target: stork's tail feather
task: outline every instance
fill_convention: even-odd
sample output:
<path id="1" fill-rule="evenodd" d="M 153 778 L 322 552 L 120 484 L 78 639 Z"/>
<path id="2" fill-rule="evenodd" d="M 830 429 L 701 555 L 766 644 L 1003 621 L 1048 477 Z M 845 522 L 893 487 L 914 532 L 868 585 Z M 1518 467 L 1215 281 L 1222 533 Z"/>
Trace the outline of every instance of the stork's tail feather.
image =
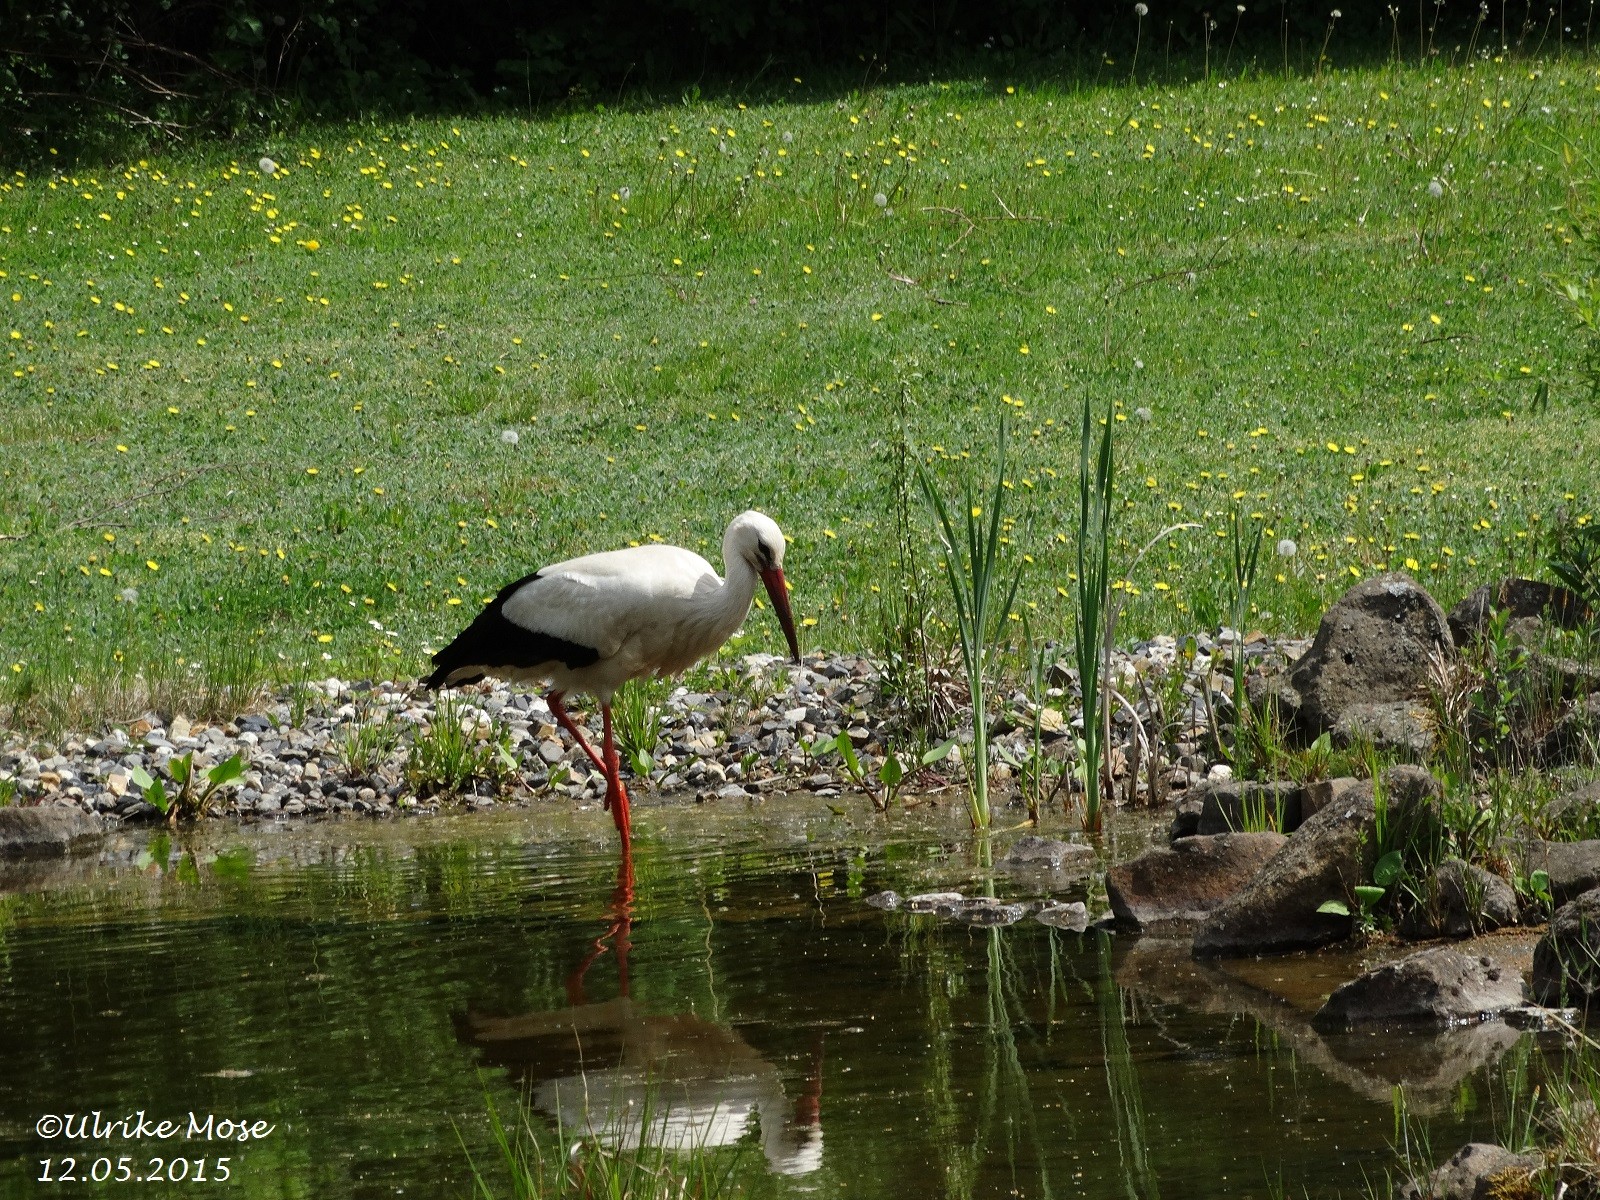
<path id="1" fill-rule="evenodd" d="M 599 650 L 508 620 L 504 614 L 504 603 L 520 588 L 538 578 L 536 573 L 506 586 L 451 643 L 432 657 L 435 670 L 421 681 L 424 687 L 435 689 L 446 686 L 461 686 L 479 681 L 488 675 L 509 671 L 531 671 L 547 664 L 561 664 L 573 670 L 588 666 L 599 660 Z"/>
<path id="2" fill-rule="evenodd" d="M 461 686 L 482 680 L 490 669 L 478 657 L 482 649 L 481 638 L 474 634 L 476 624 L 460 634 L 448 646 L 431 657 L 435 669 L 421 681 L 423 687 L 433 690 L 448 686 Z"/>
<path id="3" fill-rule="evenodd" d="M 463 686 L 478 682 L 486 676 L 487 670 L 481 667 L 448 665 L 438 667 L 430 674 L 420 681 L 424 688 L 435 690 L 448 686 L 453 687 Z"/>

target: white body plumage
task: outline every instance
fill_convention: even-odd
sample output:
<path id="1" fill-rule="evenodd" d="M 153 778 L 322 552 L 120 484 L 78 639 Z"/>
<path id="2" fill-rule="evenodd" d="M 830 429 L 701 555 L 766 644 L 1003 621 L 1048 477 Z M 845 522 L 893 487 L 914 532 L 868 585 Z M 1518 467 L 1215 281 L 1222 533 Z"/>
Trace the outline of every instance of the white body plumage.
<path id="1" fill-rule="evenodd" d="M 505 589 L 455 641 L 435 658 L 437 669 L 427 682 L 432 686 L 452 686 L 491 674 L 515 682 L 551 684 L 558 693 L 576 691 L 591 694 L 606 705 L 625 681 L 642 676 L 677 674 L 720 647 L 739 627 L 749 610 L 758 580 L 765 582 L 793 651 L 795 644 L 781 569 L 785 541 L 775 522 L 753 510 L 731 521 L 723 538 L 726 579 L 720 578 L 704 557 L 677 546 L 651 545 L 593 554 L 553 564 Z"/>

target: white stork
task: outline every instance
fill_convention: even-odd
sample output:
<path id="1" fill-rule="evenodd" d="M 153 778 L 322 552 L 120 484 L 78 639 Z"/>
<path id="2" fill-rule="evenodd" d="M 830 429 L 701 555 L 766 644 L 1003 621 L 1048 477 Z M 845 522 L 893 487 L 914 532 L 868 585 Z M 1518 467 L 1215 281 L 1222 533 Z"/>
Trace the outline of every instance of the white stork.
<path id="1" fill-rule="evenodd" d="M 623 682 L 644 676 L 677 674 L 720 647 L 745 620 L 758 579 L 763 581 L 796 663 L 800 657 L 782 566 L 786 541 L 776 523 L 758 511 L 746 511 L 730 522 L 723 537 L 724 581 L 700 555 L 676 546 L 650 545 L 589 555 L 551 565 L 506 586 L 449 645 L 432 657 L 435 669 L 422 683 L 431 689 L 464 685 L 491 675 L 513 682 L 549 683 L 547 702 L 556 719 L 607 778 L 607 801 L 628 857 L 631 837 L 628 800 L 613 739 L 611 701 Z M 599 700 L 604 720 L 603 754 L 597 753 L 567 712 L 562 701 L 568 691 L 584 691 Z"/>

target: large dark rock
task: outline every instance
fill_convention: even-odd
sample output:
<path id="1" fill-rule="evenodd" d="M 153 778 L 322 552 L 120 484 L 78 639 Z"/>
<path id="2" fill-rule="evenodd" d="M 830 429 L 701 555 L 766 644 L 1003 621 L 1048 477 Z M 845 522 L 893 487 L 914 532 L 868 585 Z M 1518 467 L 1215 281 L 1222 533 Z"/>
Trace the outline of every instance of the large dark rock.
<path id="1" fill-rule="evenodd" d="M 1345 797 L 1362 786 L 1362 781 L 1346 776 L 1312 782 L 1304 785 L 1301 801 L 1301 821 L 1308 820 L 1323 808 Z"/>
<path id="2" fill-rule="evenodd" d="M 1425 950 L 1378 966 L 1336 988 L 1312 1020 L 1318 1029 L 1340 1029 L 1377 1022 L 1445 1026 L 1479 1020 L 1519 1006 L 1524 1001 L 1520 973 L 1502 967 L 1490 958 L 1444 947 Z"/>
<path id="3" fill-rule="evenodd" d="M 1311 948 L 1344 940 L 1352 931 L 1352 917 L 1317 911 L 1327 900 L 1343 900 L 1354 912 L 1353 889 L 1369 880 L 1376 857 L 1375 805 L 1370 781 L 1324 808 L 1298 828 L 1245 889 L 1213 910 L 1196 934 L 1192 951 L 1197 958 L 1233 957 Z M 1418 806 L 1438 803 L 1439 784 L 1420 768 L 1401 766 L 1386 770 L 1383 779 L 1391 820 L 1408 820 Z"/>
<path id="4" fill-rule="evenodd" d="M 1535 948 L 1531 981 L 1535 1000 L 1547 1006 L 1587 1006 L 1600 990 L 1600 888 L 1586 892 L 1556 910 L 1548 929 Z"/>
<path id="5" fill-rule="evenodd" d="M 100 817 L 76 807 L 47 804 L 30 806 L 12 805 L 0 808 L 0 860 L 59 857 L 89 848 L 98 843 L 105 831 Z"/>
<path id="6" fill-rule="evenodd" d="M 1235 780 L 1206 782 L 1195 790 L 1202 804 L 1195 830 L 1198 835 L 1212 835 L 1243 831 L 1253 824 L 1266 826 L 1280 833 L 1290 833 L 1302 823 L 1301 802 L 1303 789 L 1300 785 L 1285 781 L 1265 783 Z"/>
<path id="7" fill-rule="evenodd" d="M 1600 835 L 1600 779 L 1570 786 L 1546 804 L 1539 818 L 1540 827 L 1556 834 L 1551 841 L 1576 841 Z"/>
<path id="8" fill-rule="evenodd" d="M 1517 1154 L 1497 1144 L 1471 1143 L 1461 1148 L 1454 1156 L 1425 1179 L 1410 1181 L 1395 1190 L 1395 1200 L 1488 1200 L 1499 1195 L 1522 1195 L 1522 1190 L 1507 1190 L 1496 1185 L 1529 1180 L 1541 1163 L 1536 1155 Z"/>
<path id="9" fill-rule="evenodd" d="M 1447 620 L 1456 646 L 1466 646 L 1477 640 L 1487 626 L 1492 612 L 1507 611 L 1513 636 L 1524 641 L 1538 624 L 1548 622 L 1565 629 L 1579 628 L 1588 618 L 1587 608 L 1577 595 L 1564 588 L 1529 579 L 1507 577 L 1493 584 L 1485 584 L 1468 595 L 1449 612 Z"/>
<path id="10" fill-rule="evenodd" d="M 1579 700 L 1600 691 L 1600 667 L 1577 659 L 1534 650 L 1527 653 L 1524 668 L 1535 689 L 1543 696 L 1559 698 L 1564 701 Z"/>
<path id="11" fill-rule="evenodd" d="M 1434 747 L 1435 736 L 1426 704 L 1418 699 L 1388 702 L 1347 704 L 1340 712 L 1332 730 L 1334 742 L 1342 747 L 1366 742 L 1383 751 L 1396 752 L 1424 759 Z"/>
<path id="12" fill-rule="evenodd" d="M 1445 613 L 1423 588 L 1405 575 L 1388 574 L 1365 581 L 1350 590 L 1324 614 L 1310 650 L 1298 660 L 1278 689 L 1278 700 L 1298 737 L 1309 740 L 1327 731 L 1350 733 L 1356 729 L 1410 746 L 1421 734 L 1403 719 L 1409 710 L 1389 707 L 1426 696 L 1429 656 L 1454 649 Z"/>
<path id="13" fill-rule="evenodd" d="M 1108 871 L 1106 888 L 1116 927 L 1130 931 L 1163 933 L 1186 929 L 1204 920 L 1208 913 L 1247 885 L 1288 839 L 1279 833 L 1259 832 L 1186 837 L 1173 842 L 1170 848 L 1154 848 Z"/>
<path id="14" fill-rule="evenodd" d="M 1198 787 L 1180 793 L 1176 801 L 1174 818 L 1169 831 L 1169 841 L 1174 842 L 1181 838 L 1198 835 L 1200 819 L 1204 810 L 1204 794 Z"/>
<path id="15" fill-rule="evenodd" d="M 1432 872 L 1426 901 L 1407 915 L 1400 928 L 1402 936 L 1415 939 L 1431 937 L 1464 938 L 1517 923 L 1520 907 L 1514 889 L 1503 879 L 1479 866 L 1456 859 L 1447 859 Z"/>
<path id="16" fill-rule="evenodd" d="M 1281 952 L 1330 944 L 1350 936 L 1351 917 L 1316 911 L 1326 900 L 1346 898 L 1369 877 L 1375 857 L 1373 850 L 1375 814 L 1370 785 L 1344 803 L 1326 808 L 1300 827 L 1263 867 L 1249 885 L 1213 910 L 1197 931 L 1192 950 L 1196 958 L 1229 957 Z"/>
<path id="17" fill-rule="evenodd" d="M 1600 839 L 1569 842 L 1556 842 L 1532 840 L 1518 848 L 1525 878 L 1542 869 L 1547 875 L 1552 902 L 1562 905 L 1600 886 Z"/>
<path id="18" fill-rule="evenodd" d="M 1547 770 L 1587 760 L 1592 752 L 1592 737 L 1594 728 L 1600 724 L 1600 690 L 1570 704 L 1566 713 L 1555 727 L 1547 732 L 1533 752 L 1533 757 L 1536 764 Z"/>
<path id="19" fill-rule="evenodd" d="M 1428 771 L 1415 765 L 1403 764 L 1387 768 L 1381 776 L 1391 813 L 1396 820 L 1409 820 L 1420 816 L 1425 809 L 1437 815 L 1443 795 L 1442 786 Z"/>

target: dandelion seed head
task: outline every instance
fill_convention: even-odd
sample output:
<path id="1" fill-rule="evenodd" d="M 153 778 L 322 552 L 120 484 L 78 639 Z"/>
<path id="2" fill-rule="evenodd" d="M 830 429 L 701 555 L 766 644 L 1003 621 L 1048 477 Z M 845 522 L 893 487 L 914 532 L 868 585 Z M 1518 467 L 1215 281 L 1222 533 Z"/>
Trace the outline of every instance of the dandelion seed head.
<path id="1" fill-rule="evenodd" d="M 118 594 L 118 599 L 131 605 L 137 604 L 139 600 L 139 593 L 137 589 L 130 586 L 122 589 Z"/>
<path id="2" fill-rule="evenodd" d="M 500 439 L 504 444 L 511 445 L 516 445 L 519 441 L 519 435 L 517 431 L 513 429 L 505 429 L 500 435 Z"/>
<path id="3" fill-rule="evenodd" d="M 1279 557 L 1292 557 L 1296 555 L 1298 550 L 1296 542 L 1289 538 L 1283 538 L 1277 543 L 1276 552 Z"/>
<path id="4" fill-rule="evenodd" d="M 1135 409 L 1134 415 L 1140 420 L 1148 423 L 1153 417 L 1152 410 L 1148 407 L 1142 406 Z"/>
<path id="5" fill-rule="evenodd" d="M 279 168 L 277 163 L 269 157 L 263 156 L 259 161 L 258 165 L 259 169 L 262 174 L 270 177 L 275 175 Z"/>
<path id="6" fill-rule="evenodd" d="M 1436 199 L 1441 198 L 1444 192 L 1443 182 L 1437 178 L 1432 178 L 1427 186 L 1428 195 Z"/>
<path id="7" fill-rule="evenodd" d="M 883 192 L 878 192 L 873 196 L 874 203 L 877 207 L 882 208 L 886 206 L 888 202 L 887 196 Z"/>
<path id="8" fill-rule="evenodd" d="M 618 193 L 621 202 L 625 203 L 629 201 L 631 197 L 631 188 L 627 186 L 621 186 Z"/>
<path id="9" fill-rule="evenodd" d="M 1142 18 L 1148 15 L 1148 8 L 1146 4 L 1137 2 L 1134 6 L 1134 12 L 1137 17 Z"/>

